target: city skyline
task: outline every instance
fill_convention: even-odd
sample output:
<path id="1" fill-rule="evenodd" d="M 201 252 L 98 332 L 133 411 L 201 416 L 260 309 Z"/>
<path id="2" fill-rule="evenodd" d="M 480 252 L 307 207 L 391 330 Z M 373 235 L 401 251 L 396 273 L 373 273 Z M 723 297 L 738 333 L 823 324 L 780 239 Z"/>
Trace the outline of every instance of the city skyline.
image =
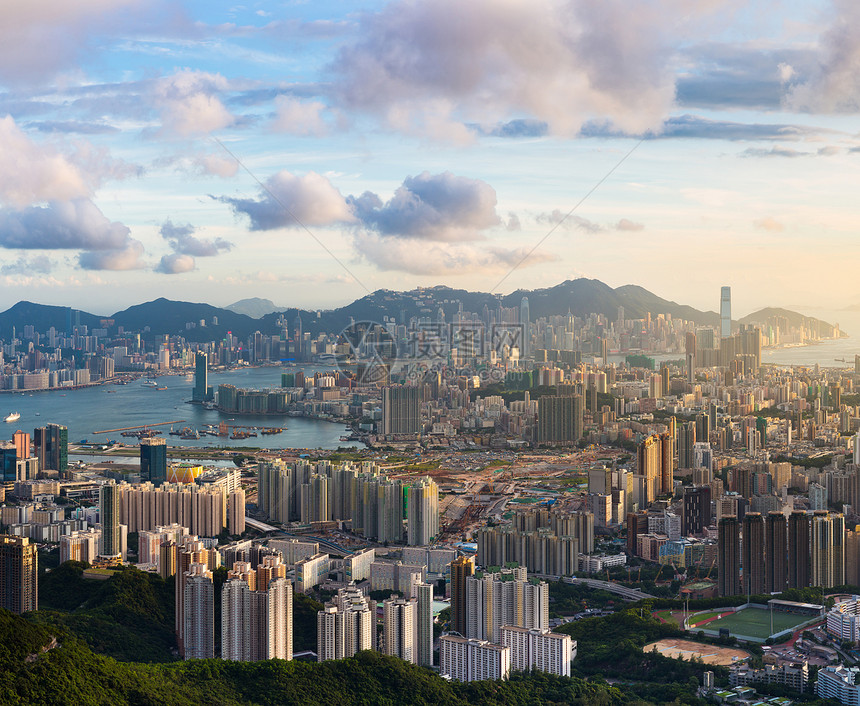
<path id="1" fill-rule="evenodd" d="M 103 308 L 106 291 L 117 305 L 126 306 L 162 295 L 223 306 L 251 295 L 287 306 L 324 308 L 342 305 L 371 291 L 436 285 L 508 293 L 586 275 L 616 286 L 631 283 L 702 309 L 715 310 L 718 287 L 732 286 L 736 312 L 771 306 L 839 309 L 860 303 L 860 289 L 833 265 L 851 258 L 858 221 L 850 188 L 860 146 L 852 121 L 860 90 L 849 69 L 858 51 L 856 8 L 844 2 L 779 5 L 719 2 L 693 7 L 679 0 L 665 0 L 632 17 L 620 3 L 477 3 L 452 26 L 450 2 L 370 2 L 345 8 L 335 3 L 247 5 L 87 0 L 72 8 L 53 0 L 12 8 L 0 52 L 0 154 L 17 167 L 0 181 L 1 308 L 22 298 L 92 309 Z M 827 268 L 836 274 L 823 282 L 813 276 Z"/>

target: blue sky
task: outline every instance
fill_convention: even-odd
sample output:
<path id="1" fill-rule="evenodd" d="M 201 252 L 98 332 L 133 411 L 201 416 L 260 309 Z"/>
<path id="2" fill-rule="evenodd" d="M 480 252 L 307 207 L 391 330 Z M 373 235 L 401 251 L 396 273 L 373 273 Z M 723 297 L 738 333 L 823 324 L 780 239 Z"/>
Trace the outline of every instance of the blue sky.
<path id="1" fill-rule="evenodd" d="M 715 310 L 721 284 L 731 284 L 739 316 L 765 304 L 834 309 L 860 303 L 860 285 L 851 271 L 859 259 L 856 183 L 860 174 L 860 8 L 847 0 L 812 2 L 653 0 L 358 2 L 181 2 L 162 0 L 9 0 L 0 34 L 0 158 L 0 281 L 3 309 L 20 299 L 69 304 L 104 314 L 160 295 L 224 305 L 255 295 L 285 306 L 326 307 L 343 304 L 376 289 L 440 284 L 485 291 L 543 287 L 583 275 L 616 286 L 633 282 L 675 301 Z"/>

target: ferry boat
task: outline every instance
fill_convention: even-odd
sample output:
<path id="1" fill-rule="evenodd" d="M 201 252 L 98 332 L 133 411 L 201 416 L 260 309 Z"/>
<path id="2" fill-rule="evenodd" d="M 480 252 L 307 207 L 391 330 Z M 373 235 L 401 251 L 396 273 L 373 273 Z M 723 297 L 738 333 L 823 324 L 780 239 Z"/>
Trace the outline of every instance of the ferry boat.
<path id="1" fill-rule="evenodd" d="M 5 422 L 9 423 L 14 422 L 19 420 L 21 415 L 17 412 L 13 412 L 11 413 L 5 417 Z"/>
<path id="2" fill-rule="evenodd" d="M 158 387 L 158 383 L 156 380 L 152 379 L 146 379 L 142 382 L 142 386 L 147 387 L 153 388 L 157 388 Z"/>

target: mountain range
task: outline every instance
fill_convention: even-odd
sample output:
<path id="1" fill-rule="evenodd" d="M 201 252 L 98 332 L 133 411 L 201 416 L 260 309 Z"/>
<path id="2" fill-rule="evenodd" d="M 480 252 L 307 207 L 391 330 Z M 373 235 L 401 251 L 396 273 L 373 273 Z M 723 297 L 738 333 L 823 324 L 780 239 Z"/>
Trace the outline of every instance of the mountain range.
<path id="1" fill-rule="evenodd" d="M 301 317 L 303 330 L 313 333 L 341 331 L 353 321 L 383 321 L 386 316 L 401 322 L 417 315 L 436 320 L 440 307 L 449 322 L 460 308 L 481 314 L 485 306 L 492 310 L 500 306 L 518 309 L 524 296 L 528 298 L 531 321 L 544 316 L 572 314 L 583 318 L 595 312 L 615 321 L 622 306 L 625 318 L 635 319 L 662 314 L 693 321 L 698 325 L 718 326 L 720 316 L 714 311 L 703 311 L 662 298 L 639 286 L 629 285 L 613 288 L 597 280 L 581 278 L 543 289 L 519 290 L 503 296 L 439 286 L 403 292 L 378 290 L 337 309 L 313 311 L 290 308 L 280 309 L 269 300 L 256 298 L 242 300 L 224 308 L 202 303 L 175 301 L 163 298 L 129 307 L 106 318 L 65 307 L 44 305 L 22 301 L 0 314 L 0 338 L 9 339 L 13 326 L 20 337 L 25 325 L 33 325 L 38 332 L 45 332 L 52 326 L 58 331 L 70 331 L 75 322 L 93 328 L 103 328 L 106 322 L 112 335 L 120 325 L 125 331 L 140 331 L 145 335 L 180 334 L 192 341 L 219 340 L 229 331 L 242 339 L 256 331 L 270 335 L 278 331 L 277 320 L 282 317 L 288 322 L 290 331 L 294 330 L 297 315 Z M 764 309 L 741 319 L 741 323 L 762 322 L 773 315 L 784 316 L 795 326 L 802 320 L 818 323 L 822 336 L 833 330 L 831 324 L 782 309 Z"/>

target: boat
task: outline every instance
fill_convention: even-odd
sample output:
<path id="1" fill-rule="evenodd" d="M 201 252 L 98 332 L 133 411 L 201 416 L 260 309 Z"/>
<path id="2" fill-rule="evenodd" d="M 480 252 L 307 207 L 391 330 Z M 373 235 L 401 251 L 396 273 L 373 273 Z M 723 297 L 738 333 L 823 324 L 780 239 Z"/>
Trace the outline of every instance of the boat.
<path id="1" fill-rule="evenodd" d="M 5 422 L 11 423 L 19 420 L 21 415 L 17 412 L 13 412 L 11 413 L 5 417 Z"/>
<path id="2" fill-rule="evenodd" d="M 153 387 L 157 388 L 158 384 L 156 380 L 151 379 L 147 379 L 142 382 L 142 386 L 147 387 Z"/>

